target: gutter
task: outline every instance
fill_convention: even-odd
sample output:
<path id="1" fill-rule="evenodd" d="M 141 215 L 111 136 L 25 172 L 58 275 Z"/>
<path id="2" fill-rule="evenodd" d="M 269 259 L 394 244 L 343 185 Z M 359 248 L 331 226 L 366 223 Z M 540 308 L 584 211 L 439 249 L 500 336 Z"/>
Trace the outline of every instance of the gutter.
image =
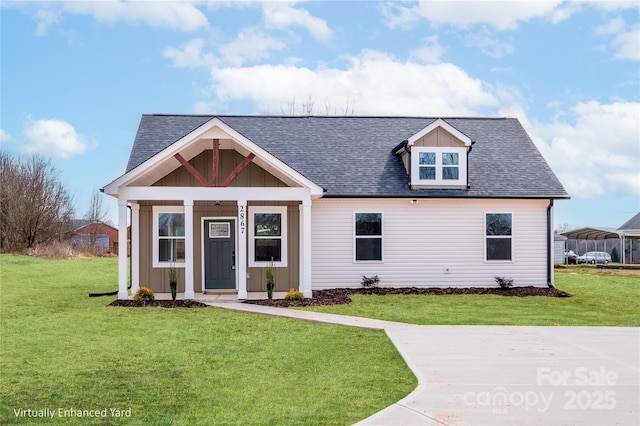
<path id="1" fill-rule="evenodd" d="M 547 210 L 547 284 L 550 289 L 554 287 L 552 280 L 553 268 L 552 247 L 553 241 L 551 237 L 552 235 L 552 209 L 554 205 L 554 200 L 550 198 L 549 203 Z"/>

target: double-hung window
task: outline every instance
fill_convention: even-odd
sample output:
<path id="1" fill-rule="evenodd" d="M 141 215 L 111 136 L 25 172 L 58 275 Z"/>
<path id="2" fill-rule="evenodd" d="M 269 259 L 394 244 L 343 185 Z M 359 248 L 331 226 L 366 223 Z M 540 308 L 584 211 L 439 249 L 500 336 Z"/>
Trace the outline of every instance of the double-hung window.
<path id="1" fill-rule="evenodd" d="M 272 261 L 274 266 L 279 267 L 287 267 L 287 207 L 277 206 L 272 207 L 264 206 L 249 206 L 249 267 L 268 266 Z"/>
<path id="2" fill-rule="evenodd" d="M 485 252 L 487 261 L 511 261 L 513 258 L 513 235 L 512 231 L 513 227 L 513 218 L 511 213 L 487 213 L 485 216 Z"/>
<path id="3" fill-rule="evenodd" d="M 183 267 L 185 260 L 185 215 L 183 206 L 154 206 L 152 210 L 153 214 L 153 243 L 152 247 L 153 263 L 153 267 L 166 267 L 170 266 Z"/>
<path id="4" fill-rule="evenodd" d="M 458 187 L 467 185 L 466 168 L 466 148 L 448 147 L 412 147 L 412 158 L 414 158 L 412 166 L 412 186 L 441 186 L 443 187 L 452 186 Z"/>
<path id="5" fill-rule="evenodd" d="M 357 263 L 361 261 L 380 262 L 383 260 L 383 240 L 382 213 L 372 213 L 356 212 L 354 215 L 354 259 Z"/>

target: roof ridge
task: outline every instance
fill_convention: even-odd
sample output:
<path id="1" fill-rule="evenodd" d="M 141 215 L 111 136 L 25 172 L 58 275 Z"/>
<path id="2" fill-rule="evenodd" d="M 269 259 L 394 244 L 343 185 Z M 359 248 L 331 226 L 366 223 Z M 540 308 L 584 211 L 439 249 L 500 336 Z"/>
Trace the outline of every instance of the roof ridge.
<path id="1" fill-rule="evenodd" d="M 439 119 L 448 120 L 454 119 L 471 120 L 501 120 L 518 119 L 515 117 L 500 117 L 478 116 L 420 116 L 398 115 L 287 115 L 235 114 L 194 114 L 180 113 L 176 114 L 170 113 L 143 113 L 142 116 L 155 117 L 199 117 L 203 118 L 210 117 L 210 118 L 219 117 L 250 118 L 288 118 L 295 119 L 318 118 L 333 118 L 337 119 L 352 118 L 362 119 L 366 118 L 389 119 Z"/>

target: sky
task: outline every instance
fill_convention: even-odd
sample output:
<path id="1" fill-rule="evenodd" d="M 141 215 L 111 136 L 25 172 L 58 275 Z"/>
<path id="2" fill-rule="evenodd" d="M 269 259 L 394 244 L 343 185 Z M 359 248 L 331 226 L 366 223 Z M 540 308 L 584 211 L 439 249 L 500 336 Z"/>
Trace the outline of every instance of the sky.
<path id="1" fill-rule="evenodd" d="M 316 115 L 391 115 L 437 117 L 517 117 L 572 197 L 555 203 L 555 228 L 618 227 L 640 211 L 640 2 L 599 1 L 472 1 L 272 1 L 0 1 L 1 39 L 0 80 L 0 148 L 15 154 L 37 153 L 53 161 L 74 198 L 78 218 L 86 213 L 92 193 L 123 174 L 142 113 L 292 115 L 310 111 Z M 104 203 L 115 223 L 116 201 L 105 196 Z"/>

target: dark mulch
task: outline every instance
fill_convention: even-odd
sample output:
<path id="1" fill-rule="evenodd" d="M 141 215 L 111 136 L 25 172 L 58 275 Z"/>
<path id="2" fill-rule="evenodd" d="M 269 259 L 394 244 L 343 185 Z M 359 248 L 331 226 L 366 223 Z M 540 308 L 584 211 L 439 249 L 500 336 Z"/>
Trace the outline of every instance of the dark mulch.
<path id="1" fill-rule="evenodd" d="M 209 306 L 203 303 L 190 300 L 164 300 L 146 301 L 148 302 L 133 300 L 115 300 L 107 306 L 130 307 L 150 307 L 173 308 L 204 308 Z"/>
<path id="2" fill-rule="evenodd" d="M 397 288 L 347 289 L 343 288 L 335 289 L 313 291 L 313 298 L 297 301 L 275 300 L 248 300 L 243 303 L 280 307 L 328 306 L 326 305 L 349 304 L 351 301 L 350 294 L 380 295 L 380 296 L 392 294 L 413 295 L 449 295 L 472 294 L 486 294 L 521 297 L 530 296 L 561 297 L 572 297 L 569 293 L 564 292 L 555 288 L 542 288 L 529 286 L 527 287 L 513 287 L 508 289 L 494 288 L 418 288 L 414 287 L 408 288 Z"/>
<path id="3" fill-rule="evenodd" d="M 301 301 L 273 300 L 248 300 L 243 303 L 280 307 L 296 307 L 337 305 L 351 303 L 351 294 L 377 295 L 382 296 L 391 294 L 414 295 L 448 295 L 471 294 L 488 294 L 519 297 L 532 296 L 561 297 L 571 297 L 570 294 L 554 288 L 543 288 L 528 286 L 530 287 L 514 287 L 509 289 L 493 288 L 418 288 L 414 287 L 406 288 L 395 288 L 349 289 L 343 288 L 313 291 L 313 297 Z M 191 308 L 203 308 L 209 306 L 203 303 L 190 300 L 157 300 L 150 302 L 131 300 L 115 300 L 108 306 L 133 307 Z"/>

